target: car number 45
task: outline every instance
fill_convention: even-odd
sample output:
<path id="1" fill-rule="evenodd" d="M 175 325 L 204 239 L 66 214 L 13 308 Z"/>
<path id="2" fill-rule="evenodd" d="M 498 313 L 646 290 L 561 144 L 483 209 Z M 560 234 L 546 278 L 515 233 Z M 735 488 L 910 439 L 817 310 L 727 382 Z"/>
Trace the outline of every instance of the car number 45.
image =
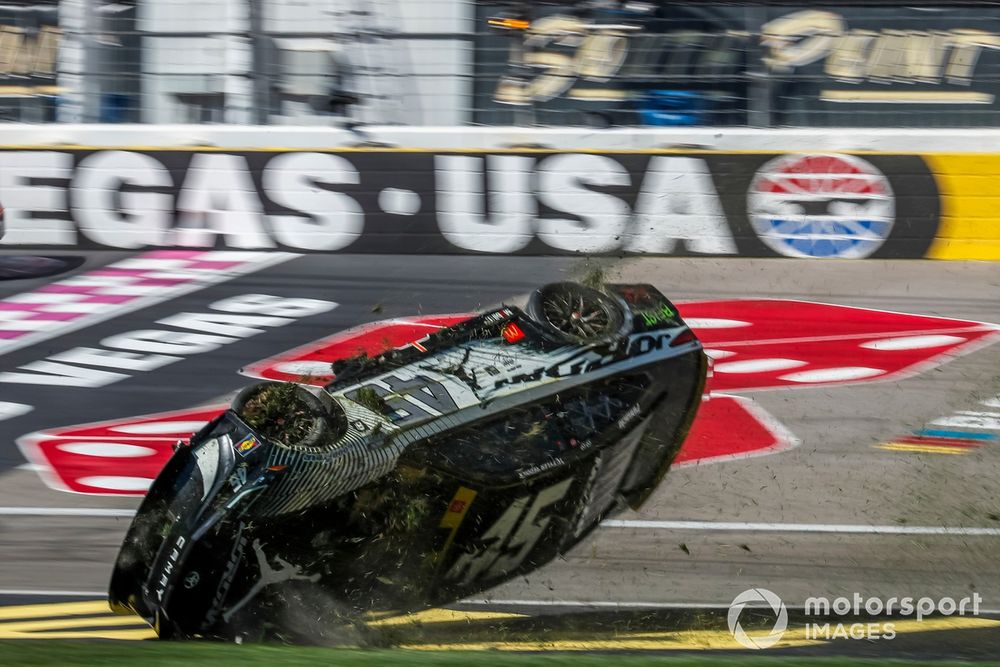
<path id="1" fill-rule="evenodd" d="M 563 498 L 573 482 L 571 477 L 541 491 L 536 496 L 523 496 L 514 501 L 504 513 L 477 541 L 487 546 L 470 553 L 463 554 L 447 572 L 446 579 L 459 580 L 464 586 L 480 579 L 487 580 L 502 576 L 518 568 L 533 549 L 549 524 L 552 515 L 546 515 L 546 510 Z"/>

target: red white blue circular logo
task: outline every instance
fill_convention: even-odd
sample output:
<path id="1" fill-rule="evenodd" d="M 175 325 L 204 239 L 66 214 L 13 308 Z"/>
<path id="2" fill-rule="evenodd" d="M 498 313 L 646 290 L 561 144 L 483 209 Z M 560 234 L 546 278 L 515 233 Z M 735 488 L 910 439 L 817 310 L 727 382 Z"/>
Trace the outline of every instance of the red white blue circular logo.
<path id="1" fill-rule="evenodd" d="M 835 154 L 783 155 L 764 164 L 753 178 L 748 194 L 748 214 L 754 231 L 767 246 L 783 256 L 821 258 L 861 258 L 869 256 L 885 242 L 892 230 L 895 212 L 894 197 L 888 178 L 870 163 L 856 156 Z"/>

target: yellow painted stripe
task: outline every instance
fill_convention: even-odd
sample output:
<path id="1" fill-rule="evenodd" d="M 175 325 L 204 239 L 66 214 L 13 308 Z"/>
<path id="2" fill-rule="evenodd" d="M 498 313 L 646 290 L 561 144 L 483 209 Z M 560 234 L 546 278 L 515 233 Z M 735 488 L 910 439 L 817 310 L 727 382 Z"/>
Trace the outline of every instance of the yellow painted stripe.
<path id="1" fill-rule="evenodd" d="M 117 627 L 137 625 L 148 626 L 143 619 L 136 617 L 131 618 L 109 614 L 104 616 L 88 617 L 55 618 L 51 619 L 8 622 L 0 623 L 0 632 L 18 632 L 29 633 L 48 630 L 71 630 L 75 628 L 106 627 Z"/>
<path id="2" fill-rule="evenodd" d="M 93 639 L 126 640 L 134 641 L 141 640 L 155 639 L 156 635 L 150 627 L 145 629 L 115 630 L 71 631 L 65 631 L 38 633 L 6 633 L 0 628 L 0 639 L 35 639 L 39 640 L 62 639 L 74 639 L 78 640 Z"/>
<path id="3" fill-rule="evenodd" d="M 429 651 L 434 650 L 475 651 L 498 650 L 503 651 L 544 651 L 549 650 L 570 651 L 619 650 L 745 650 L 733 638 L 729 632 L 724 630 L 707 630 L 703 631 L 666 631 L 619 635 L 613 638 L 600 638 L 589 640 L 545 640 L 527 639 L 520 641 L 498 641 L 443 643 L 423 643 L 404 644 L 401 648 Z M 919 621 L 915 619 L 903 620 L 885 620 L 884 623 L 892 623 L 897 636 L 933 632 L 978 629 L 996 629 L 1000 624 L 1000 620 L 975 617 L 942 617 Z M 833 641 L 855 641 L 845 640 L 807 639 L 805 627 L 789 629 L 782 638 L 771 650 L 786 648 L 827 644 Z M 830 622 L 834 626 L 838 621 L 837 617 L 818 619 L 822 623 Z"/>
<path id="4" fill-rule="evenodd" d="M 1000 154 L 930 154 L 924 157 L 935 176 L 941 196 L 941 222 L 937 236 L 927 255 L 937 259 L 1000 260 Z"/>
<path id="5" fill-rule="evenodd" d="M 110 613 L 107 601 L 80 601 L 82 602 L 54 603 L 0 607 L 0 621 L 33 618 L 59 617 L 93 614 L 103 614 Z"/>
<path id="6" fill-rule="evenodd" d="M 915 445 L 907 443 L 884 443 L 886 444 L 876 445 L 875 448 L 892 451 L 896 451 L 918 453 L 942 454 L 951 455 L 961 455 L 966 454 L 971 450 L 964 448 L 947 447 L 924 445 Z"/>
<path id="7" fill-rule="evenodd" d="M 460 623 L 518 618 L 525 618 L 524 614 L 496 612 L 462 611 L 443 609 L 430 609 L 423 611 L 371 621 L 366 624 L 371 627 L 403 626 L 413 624 Z"/>
<path id="8" fill-rule="evenodd" d="M 675 650 L 744 650 L 728 632 L 686 632 L 669 639 L 628 639 L 562 640 L 495 641 L 446 644 L 439 643 L 427 644 L 403 644 L 400 648 L 425 651 L 441 651 L 445 650 L 460 651 L 586 651 L 607 650 L 652 651 Z M 772 646 L 772 649 L 788 648 L 822 644 L 817 640 L 783 640 Z"/>

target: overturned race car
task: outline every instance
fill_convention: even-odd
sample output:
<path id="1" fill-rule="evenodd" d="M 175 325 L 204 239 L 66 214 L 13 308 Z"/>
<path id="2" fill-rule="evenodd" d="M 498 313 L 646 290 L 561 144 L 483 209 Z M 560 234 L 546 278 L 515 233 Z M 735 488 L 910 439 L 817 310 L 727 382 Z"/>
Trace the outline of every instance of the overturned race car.
<path id="1" fill-rule="evenodd" d="M 540 567 L 582 540 L 602 519 L 626 507 L 639 508 L 661 480 L 680 449 L 701 399 L 708 362 L 699 342 L 664 295 L 649 285 L 609 285 L 598 291 L 575 283 L 554 283 L 534 292 L 524 307 L 503 306 L 374 357 L 360 356 L 333 362 L 334 380 L 322 388 L 268 381 L 243 389 L 227 410 L 178 447 L 149 490 L 126 535 L 111 580 L 109 596 L 113 610 L 146 618 L 161 638 L 280 639 L 314 641 L 328 629 L 377 613 L 399 613 L 453 602 Z"/>

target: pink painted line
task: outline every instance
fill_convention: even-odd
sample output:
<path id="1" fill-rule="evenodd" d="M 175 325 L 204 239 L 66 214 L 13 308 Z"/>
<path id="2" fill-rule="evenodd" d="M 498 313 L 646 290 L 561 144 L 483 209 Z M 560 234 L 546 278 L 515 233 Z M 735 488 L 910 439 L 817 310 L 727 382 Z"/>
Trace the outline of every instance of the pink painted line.
<path id="1" fill-rule="evenodd" d="M 138 297 L 125 295 L 89 295 L 80 300 L 84 303 L 121 304 L 123 304 L 133 300 Z"/>
<path id="2" fill-rule="evenodd" d="M 239 262 L 223 261 L 206 261 L 200 260 L 190 262 L 186 268 L 197 269 L 223 270 L 231 268 L 240 264 Z"/>
<path id="3" fill-rule="evenodd" d="M 20 303 L 0 302 L 0 311 L 15 311 L 19 312 L 23 311 L 30 312 L 35 312 L 44 308 L 48 304 L 40 303 L 35 304 L 29 303 Z"/>
<path id="4" fill-rule="evenodd" d="M 191 282 L 190 279 L 151 278 L 150 278 L 141 278 L 133 282 L 132 284 L 143 286 L 157 286 L 170 287 Z"/>
<path id="5" fill-rule="evenodd" d="M 159 250 L 147 252 L 140 256 L 143 259 L 190 259 L 205 254 L 205 250 Z"/>
<path id="6" fill-rule="evenodd" d="M 55 283 L 38 289 L 38 291 L 50 293 L 86 294 L 91 293 L 101 288 L 94 286 L 89 286 L 67 285 L 59 283 Z"/>
<path id="7" fill-rule="evenodd" d="M 11 340 L 19 338 L 29 332 L 24 331 L 19 331 L 7 329 L 2 329 L 4 330 L 0 330 L 0 340 Z"/>

